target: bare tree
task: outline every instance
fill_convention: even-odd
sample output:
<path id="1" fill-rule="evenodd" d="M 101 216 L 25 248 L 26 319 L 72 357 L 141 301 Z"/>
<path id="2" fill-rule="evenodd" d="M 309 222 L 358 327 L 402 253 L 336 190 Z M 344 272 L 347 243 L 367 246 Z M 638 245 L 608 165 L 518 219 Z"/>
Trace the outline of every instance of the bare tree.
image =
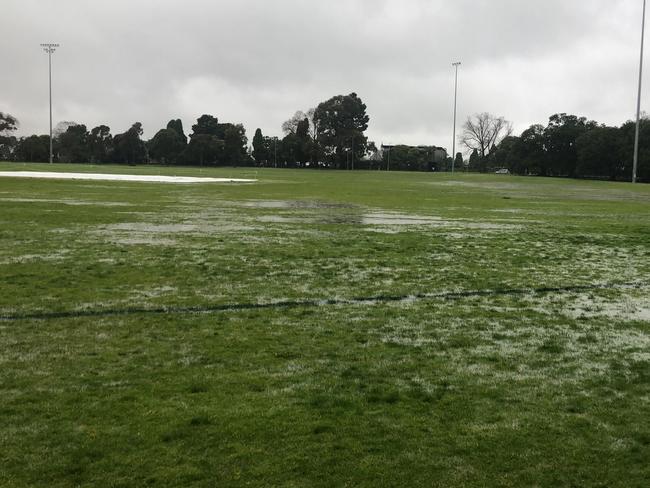
<path id="1" fill-rule="evenodd" d="M 57 139 L 68 130 L 68 128 L 80 125 L 79 123 L 72 121 L 60 121 L 56 126 L 53 131 L 53 139 Z"/>
<path id="2" fill-rule="evenodd" d="M 282 129 L 285 135 L 291 134 L 295 134 L 298 128 L 298 124 L 306 119 L 309 121 L 309 133 L 313 141 L 317 141 L 318 129 L 317 122 L 315 118 L 315 108 L 311 108 L 306 113 L 299 110 L 288 120 L 282 124 Z"/>
<path id="3" fill-rule="evenodd" d="M 282 125 L 282 130 L 285 135 L 291 134 L 295 134 L 299 123 L 304 120 L 307 116 L 303 111 L 297 111 L 289 120 L 285 121 Z"/>
<path id="4" fill-rule="evenodd" d="M 461 141 L 470 151 L 477 150 L 482 159 L 489 153 L 492 147 L 496 146 L 506 137 L 511 135 L 513 131 L 512 123 L 508 121 L 503 117 L 496 117 L 489 113 L 485 112 L 468 118 L 463 127 L 463 133 L 461 137 Z"/>

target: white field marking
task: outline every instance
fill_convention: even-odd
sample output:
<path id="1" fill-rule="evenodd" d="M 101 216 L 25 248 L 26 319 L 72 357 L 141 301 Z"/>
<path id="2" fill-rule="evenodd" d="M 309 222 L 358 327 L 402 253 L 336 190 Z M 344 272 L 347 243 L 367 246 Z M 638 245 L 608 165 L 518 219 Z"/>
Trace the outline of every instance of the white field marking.
<path id="1" fill-rule="evenodd" d="M 150 182 L 171 183 L 253 183 L 258 180 L 246 179 L 220 178 L 163 176 L 157 175 L 135 175 L 113 174 L 83 173 L 49 172 L 21 171 L 8 172 L 4 171 L 0 173 L 0 177 L 33 178 L 58 179 L 85 180 L 114 181 Z"/>

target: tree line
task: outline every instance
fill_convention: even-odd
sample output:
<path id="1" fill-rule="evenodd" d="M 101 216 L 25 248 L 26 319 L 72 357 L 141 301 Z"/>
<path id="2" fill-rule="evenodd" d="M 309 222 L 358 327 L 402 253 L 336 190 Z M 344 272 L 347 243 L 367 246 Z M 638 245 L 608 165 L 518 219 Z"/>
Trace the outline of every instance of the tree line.
<path id="1" fill-rule="evenodd" d="M 220 123 L 216 117 L 209 115 L 202 115 L 192 127 L 192 132 L 188 138 L 184 132 L 181 119 L 170 120 L 166 127 L 160 130 L 148 141 L 142 140 L 143 130 L 141 122 L 135 122 L 126 132 L 112 135 L 109 127 L 105 125 L 97 126 L 89 131 L 85 125 L 69 122 L 59 124 L 53 135 L 53 151 L 56 162 L 101 164 L 105 163 L 128 164 L 140 164 L 152 162 L 163 164 L 185 164 L 212 165 L 245 163 L 247 155 L 247 139 L 242 124 Z M 20 161 L 45 162 L 49 160 L 49 135 L 33 135 L 21 138 L 17 138 L 10 133 L 17 129 L 18 121 L 12 116 L 0 113 L 0 120 L 4 120 L 0 134 L 0 159 Z"/>
<path id="2" fill-rule="evenodd" d="M 607 126 L 585 118 L 564 113 L 552 115 L 546 125 L 534 124 L 518 136 L 513 135 L 512 124 L 504 118 L 484 112 L 467 118 L 459 140 L 470 156 L 466 162 L 462 152 L 457 153 L 453 162 L 444 149 L 431 146 L 392 146 L 379 148 L 365 135 L 369 122 L 366 105 L 356 93 L 335 96 L 306 111 L 299 111 L 282 125 L 283 137 L 269 137 L 257 128 L 250 147 L 243 124 L 221 123 L 216 116 L 205 114 L 198 118 L 187 136 L 180 119 L 171 120 L 148 141 L 143 140 L 142 123 L 136 122 L 125 132 L 112 135 L 109 126 L 101 125 L 90 130 L 83 124 L 63 123 L 53 135 L 54 158 L 57 162 L 136 164 L 150 163 L 174 165 L 286 167 L 418 171 L 449 171 L 454 164 L 457 170 L 489 172 L 507 168 L 513 174 L 622 180 L 631 180 L 635 123 L 630 121 L 619 127 Z M 18 138 L 13 135 L 18 126 L 18 119 L 0 111 L 0 160 L 46 162 L 49 158 L 49 135 L 38 135 Z M 640 123 L 639 180 L 650 181 L 650 119 L 644 118 Z"/>
<path id="3" fill-rule="evenodd" d="M 560 177 L 620 180 L 631 181 L 636 123 L 630 120 L 619 127 L 605 125 L 586 118 L 564 113 L 551 115 L 546 125 L 534 124 L 518 136 L 512 135 L 512 125 L 503 119 L 486 114 L 480 114 L 468 120 L 464 126 L 461 141 L 472 153 L 465 167 L 468 171 L 489 172 L 504 168 L 515 174 Z M 638 180 L 650 182 L 650 119 L 642 118 L 640 125 L 640 140 L 638 170 Z M 462 162 L 462 153 L 456 158 Z"/>
<path id="4" fill-rule="evenodd" d="M 112 135 L 109 126 L 102 125 L 89 129 L 83 124 L 69 122 L 60 124 L 53 135 L 54 161 L 70 163 L 94 163 L 136 164 L 151 163 L 174 165 L 221 166 L 327 167 L 341 169 L 356 169 L 370 150 L 377 150 L 365 135 L 369 120 L 364 103 L 356 93 L 332 97 L 306 112 L 298 112 L 282 126 L 284 138 L 264 136 L 261 129 L 257 129 L 249 149 L 246 131 L 242 124 L 222 123 L 216 116 L 205 114 L 198 118 L 190 134 L 186 136 L 181 119 L 172 119 L 148 141 L 142 140 L 143 130 L 141 122 L 136 122 L 125 132 Z M 0 160 L 43 162 L 49 161 L 49 135 L 34 135 L 18 138 L 13 134 L 18 128 L 18 120 L 11 115 L 0 112 Z"/>

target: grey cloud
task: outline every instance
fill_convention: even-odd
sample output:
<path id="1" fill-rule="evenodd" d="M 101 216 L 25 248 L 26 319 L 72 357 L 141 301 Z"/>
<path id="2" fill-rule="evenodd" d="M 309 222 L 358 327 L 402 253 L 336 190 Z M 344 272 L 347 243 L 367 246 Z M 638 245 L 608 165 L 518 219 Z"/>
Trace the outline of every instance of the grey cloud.
<path id="1" fill-rule="evenodd" d="M 63 44 L 55 56 L 55 119 L 81 121 L 91 126 L 106 122 L 116 133 L 141 120 L 149 137 L 172 117 L 182 117 L 188 128 L 200 113 L 213 113 L 221 119 L 244 123 L 250 136 L 258 125 L 267 133 L 279 133 L 282 122 L 300 108 L 304 110 L 333 95 L 355 91 L 366 101 L 371 119 L 369 135 L 378 142 L 430 143 L 451 146 L 452 60 L 462 60 L 459 111 L 460 120 L 472 113 L 488 110 L 512 120 L 518 131 L 558 111 L 575 112 L 609 123 L 620 123 L 633 115 L 641 3 L 629 0 L 335 0 L 262 0 L 216 1 L 114 0 L 109 2 L 4 0 L 3 31 L 9 42 L 0 53 L 0 109 L 14 114 L 22 121 L 22 134 L 47 131 L 47 87 L 45 54 L 39 51 L 38 44 L 47 40 Z"/>

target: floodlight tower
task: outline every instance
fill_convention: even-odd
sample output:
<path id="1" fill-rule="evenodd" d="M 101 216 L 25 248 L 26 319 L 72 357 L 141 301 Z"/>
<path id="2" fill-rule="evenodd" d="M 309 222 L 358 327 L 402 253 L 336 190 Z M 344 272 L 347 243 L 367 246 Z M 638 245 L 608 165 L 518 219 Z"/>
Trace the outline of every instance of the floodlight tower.
<path id="1" fill-rule="evenodd" d="M 53 43 L 42 43 L 41 46 L 48 55 L 49 63 L 49 125 L 50 129 L 49 148 L 49 163 L 52 164 L 53 162 L 53 144 L 52 140 L 53 136 L 52 123 L 52 60 L 52 55 L 56 50 L 59 46 L 59 44 Z"/>
<path id="2" fill-rule="evenodd" d="M 455 170 L 456 148 L 455 149 L 456 142 L 456 132 L 457 110 L 457 103 L 458 81 L 458 69 L 462 62 L 455 62 L 451 64 L 455 69 L 455 85 L 454 104 L 453 131 L 452 154 L 452 174 Z"/>
<path id="3" fill-rule="evenodd" d="M 640 68 L 639 69 L 639 83 L 637 105 L 637 116 L 635 138 L 633 169 L 633 183 L 637 183 L 638 156 L 639 150 L 640 121 L 642 88 L 643 72 L 644 50 L 645 27 L 646 7 L 646 0 L 644 0 L 643 3 L 642 26 L 641 41 Z"/>

